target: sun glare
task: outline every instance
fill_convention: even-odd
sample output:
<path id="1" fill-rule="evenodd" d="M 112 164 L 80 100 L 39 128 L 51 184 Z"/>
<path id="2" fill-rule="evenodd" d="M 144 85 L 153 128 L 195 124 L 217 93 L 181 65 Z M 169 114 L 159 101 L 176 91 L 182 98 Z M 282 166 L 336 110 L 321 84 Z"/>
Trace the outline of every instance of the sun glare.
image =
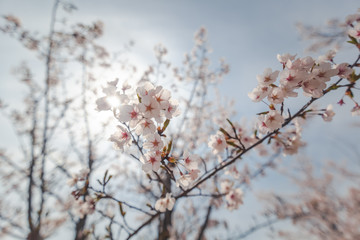
<path id="1" fill-rule="evenodd" d="M 121 102 L 118 96 L 111 96 L 107 97 L 106 101 L 107 99 L 107 101 L 111 106 L 112 107 L 116 108 L 120 107 L 121 103 Z"/>

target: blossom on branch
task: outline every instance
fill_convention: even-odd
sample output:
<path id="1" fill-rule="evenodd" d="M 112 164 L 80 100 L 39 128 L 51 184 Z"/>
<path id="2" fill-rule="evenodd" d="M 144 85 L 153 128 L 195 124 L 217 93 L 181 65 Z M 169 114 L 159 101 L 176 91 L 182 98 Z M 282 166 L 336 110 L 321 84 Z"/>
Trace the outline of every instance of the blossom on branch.
<path id="1" fill-rule="evenodd" d="M 225 149 L 227 145 L 225 138 L 223 133 L 219 131 L 217 134 L 210 136 L 210 141 L 208 142 L 208 146 L 213 149 L 212 150 L 213 154 L 218 154 L 222 153 Z"/>
<path id="2" fill-rule="evenodd" d="M 117 126 L 118 130 L 117 132 L 110 136 L 109 140 L 113 142 L 114 144 L 114 148 L 120 150 L 124 150 L 124 147 L 127 147 L 131 145 L 132 144 L 132 140 L 131 135 L 127 129 L 122 126 L 119 125 Z"/>
<path id="3" fill-rule="evenodd" d="M 326 110 L 322 115 L 322 119 L 323 117 L 324 121 L 328 122 L 332 121 L 332 119 L 335 114 L 334 110 L 333 112 L 333 107 L 330 103 L 326 109 Z"/>
<path id="4" fill-rule="evenodd" d="M 274 110 L 270 110 L 267 114 L 259 116 L 259 122 L 258 126 L 259 128 L 259 132 L 265 134 L 269 132 L 271 132 L 281 127 L 284 122 L 284 119 L 282 115 L 278 111 Z"/>
<path id="5" fill-rule="evenodd" d="M 156 201 L 155 205 L 155 209 L 160 212 L 165 212 L 166 210 L 171 211 L 173 209 L 175 202 L 175 198 L 172 198 L 171 195 L 173 194 L 169 193 L 166 193 L 166 197 L 164 198 L 162 198 Z"/>

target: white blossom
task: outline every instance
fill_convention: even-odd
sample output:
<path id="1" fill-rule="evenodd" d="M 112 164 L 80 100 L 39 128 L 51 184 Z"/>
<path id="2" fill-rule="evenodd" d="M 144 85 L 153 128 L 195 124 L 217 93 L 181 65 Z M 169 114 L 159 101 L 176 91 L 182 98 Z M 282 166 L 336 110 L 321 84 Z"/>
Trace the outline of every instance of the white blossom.
<path id="1" fill-rule="evenodd" d="M 323 120 L 327 122 L 333 121 L 332 120 L 332 119 L 335 114 L 335 112 L 333 110 L 333 106 L 330 104 L 329 104 L 326 109 L 326 110 L 322 115 Z"/>
<path id="2" fill-rule="evenodd" d="M 212 150 L 213 154 L 218 154 L 222 153 L 225 149 L 227 145 L 225 138 L 222 132 L 218 131 L 217 134 L 210 136 L 210 141 L 208 142 L 208 146 L 213 149 Z"/>
<path id="3" fill-rule="evenodd" d="M 173 209 L 175 202 L 175 198 L 171 197 L 172 194 L 171 193 L 167 193 L 165 198 L 160 198 L 160 199 L 156 201 L 155 205 L 155 209 L 160 212 L 165 212 L 167 210 L 171 211 Z"/>

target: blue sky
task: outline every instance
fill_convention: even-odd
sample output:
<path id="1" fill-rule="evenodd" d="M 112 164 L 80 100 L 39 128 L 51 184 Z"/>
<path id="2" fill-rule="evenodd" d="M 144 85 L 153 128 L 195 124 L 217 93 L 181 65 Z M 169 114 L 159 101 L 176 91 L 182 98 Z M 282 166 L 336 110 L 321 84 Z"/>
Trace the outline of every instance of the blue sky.
<path id="1" fill-rule="evenodd" d="M 87 23 L 97 20 L 103 21 L 105 25 L 105 33 L 100 42 L 108 48 L 110 52 L 122 50 L 123 44 L 131 40 L 135 40 L 133 54 L 145 64 L 154 63 L 153 50 L 154 45 L 161 43 L 165 45 L 169 51 L 168 59 L 176 65 L 181 63 L 184 53 L 190 51 L 193 45 L 193 33 L 202 26 L 207 28 L 208 32 L 209 44 L 213 50 L 211 61 L 216 65 L 219 58 L 224 58 L 230 65 L 230 74 L 226 76 L 219 88 L 222 94 L 235 100 L 238 118 L 244 117 L 251 118 L 266 107 L 262 104 L 253 104 L 246 94 L 256 86 L 256 75 L 262 73 L 265 68 L 279 69 L 279 64 L 276 59 L 276 53 L 290 53 L 304 56 L 304 50 L 309 43 L 300 41 L 300 37 L 295 27 L 295 23 L 300 22 L 317 26 L 325 25 L 326 21 L 333 18 L 344 19 L 348 14 L 355 13 L 358 8 L 358 1 L 353 0 L 343 1 L 330 0 L 316 1 L 288 1 L 284 0 L 272 1 L 207 1 L 203 0 L 195 1 L 146 1 L 142 0 L 124 1 L 108 0 L 104 1 L 86 0 L 74 1 L 78 8 L 72 15 L 66 15 L 70 22 L 81 21 Z M 8 36 L 0 35 L 0 50 L 2 54 L 0 58 L 0 97 L 11 102 L 16 101 L 21 95 L 23 90 L 14 83 L 14 78 L 11 74 L 12 69 L 22 60 L 33 63 L 34 54 L 25 50 L 15 41 Z M 22 20 L 24 27 L 44 33 L 48 33 L 52 1 L 42 0 L 25 1 L 21 0 L 0 0 L 0 15 L 13 14 L 17 16 Z M 350 124 L 354 123 L 354 118 L 348 118 L 350 105 L 338 116 L 342 121 L 334 120 L 338 128 L 344 118 Z M 338 99 L 332 99 L 328 102 L 336 103 Z M 348 61 L 352 60 L 354 56 L 349 55 Z"/>
<path id="2" fill-rule="evenodd" d="M 154 45 L 162 42 L 169 50 L 168 60 L 178 64 L 182 61 L 184 53 L 189 51 L 193 45 L 193 33 L 202 26 L 208 29 L 209 43 L 213 50 L 211 61 L 215 63 L 223 56 L 230 65 L 231 72 L 225 78 L 220 87 L 220 92 L 230 98 L 236 99 L 237 118 L 246 117 L 251 119 L 254 114 L 265 109 L 265 105 L 252 103 L 246 94 L 256 86 L 256 75 L 262 73 L 265 68 L 270 67 L 280 70 L 280 66 L 276 59 L 276 54 L 288 52 L 300 56 L 304 56 L 304 50 L 308 43 L 301 41 L 295 27 L 296 22 L 315 25 L 323 25 L 328 19 L 335 18 L 342 20 L 349 14 L 355 13 L 360 6 L 358 0 L 344 0 L 292 1 L 286 0 L 270 1 L 266 0 L 250 1 L 231 0 L 225 1 L 204 0 L 192 1 L 154 1 L 138 0 L 126 1 L 104 0 L 100 1 L 90 0 L 78 0 L 73 2 L 79 9 L 67 18 L 72 22 L 78 21 L 87 22 L 98 20 L 104 21 L 105 27 L 105 33 L 100 42 L 111 51 L 118 51 L 122 49 L 122 45 L 130 40 L 135 40 L 134 54 L 144 62 L 151 63 L 155 61 L 152 54 Z M 351 118 L 349 111 L 350 106 L 345 110 L 334 108 L 340 111 L 332 124 L 325 125 L 318 121 L 311 123 L 309 127 L 304 129 L 304 137 L 322 143 L 319 147 L 310 146 L 305 150 L 305 154 L 314 155 L 319 158 L 327 158 L 331 156 L 341 157 L 340 152 L 332 153 L 326 150 L 329 145 L 337 141 L 345 142 L 353 140 L 357 137 L 348 137 L 350 132 L 356 133 L 352 136 L 359 136 L 359 128 L 348 128 L 352 123 L 359 123 L 359 119 Z M 11 70 L 22 60 L 32 61 L 34 55 L 25 50 L 16 41 L 0 33 L 0 98 L 9 102 L 16 101 L 23 93 L 11 74 Z M 17 16 L 22 20 L 24 27 L 44 33 L 48 32 L 52 1 L 44 0 L 0 0 L 0 15 L 13 14 Z M 0 118 L 2 136 L 0 142 L 4 142 L 5 138 L 15 142 L 15 138 L 8 129 L 9 124 L 5 119 Z M 338 99 L 330 97 L 326 99 L 334 104 Z M 269 186 L 264 182 L 260 189 Z M 319 133 L 326 130 L 326 135 Z"/>
<path id="3" fill-rule="evenodd" d="M 100 19 L 105 23 L 105 34 L 101 42 L 111 50 L 120 50 L 125 42 L 132 40 L 136 41 L 135 52 L 149 61 L 153 61 L 152 54 L 153 46 L 158 43 L 162 43 L 170 50 L 169 58 L 176 63 L 182 60 L 183 53 L 189 51 L 193 44 L 192 39 L 194 32 L 202 26 L 208 28 L 209 42 L 214 51 L 211 61 L 216 62 L 221 57 L 225 58 L 230 65 L 231 69 L 230 75 L 225 79 L 221 88 L 229 95 L 236 99 L 240 108 L 249 104 L 246 93 L 251 90 L 256 83 L 255 76 L 263 71 L 267 67 L 278 67 L 275 54 L 290 52 L 301 56 L 306 45 L 300 38 L 295 28 L 295 22 L 302 22 L 308 24 L 321 25 L 331 18 L 343 19 L 347 14 L 354 13 L 358 7 L 358 1 L 337 1 L 333 0 L 319 1 L 215 1 L 115 1 L 78 0 L 74 2 L 80 9 L 68 17 L 71 22 L 79 20 L 83 22 L 89 22 Z M 0 0 L 0 15 L 12 13 L 20 17 L 27 28 L 47 32 L 49 27 L 48 23 L 52 1 L 38 0 L 27 1 L 13 0 Z M 1 44 L 0 49 L 4 57 L 0 58 L 2 77 L 1 82 L 4 82 L 4 74 L 8 74 L 10 69 L 21 59 L 30 58 L 34 55 L 28 55 L 9 37 L 0 35 Z"/>

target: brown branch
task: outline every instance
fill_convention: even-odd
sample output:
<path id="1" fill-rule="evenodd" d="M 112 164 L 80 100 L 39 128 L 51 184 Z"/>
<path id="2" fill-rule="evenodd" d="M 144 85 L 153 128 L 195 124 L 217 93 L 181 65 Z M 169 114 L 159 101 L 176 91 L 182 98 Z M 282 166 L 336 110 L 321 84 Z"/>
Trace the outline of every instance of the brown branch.
<path id="1" fill-rule="evenodd" d="M 36 103 L 34 99 L 34 106 L 32 113 L 32 128 L 30 132 L 31 142 L 31 158 L 29 168 L 29 173 L 28 178 L 29 176 L 29 181 L 27 193 L 28 194 L 27 211 L 27 219 L 30 231 L 31 232 L 32 232 L 34 228 L 32 220 L 32 204 L 33 194 L 32 190 L 34 183 L 34 178 L 33 173 L 34 175 L 34 169 L 36 162 L 37 157 L 35 156 L 36 136 L 35 132 L 37 128 L 37 116 L 36 118 L 37 106 L 38 102 L 37 101 Z"/>
<path id="2" fill-rule="evenodd" d="M 129 234 L 128 238 L 127 239 L 127 240 L 130 239 L 138 233 L 141 229 L 149 224 L 156 218 L 160 215 L 160 212 L 157 213 L 150 218 L 138 227 L 133 233 Z"/>
<path id="3" fill-rule="evenodd" d="M 208 206 L 206 217 L 204 222 L 200 230 L 197 238 L 198 240 L 202 240 L 203 238 L 204 233 L 207 227 L 210 217 L 212 209 L 212 204 L 210 201 L 209 208 Z"/>
<path id="4" fill-rule="evenodd" d="M 192 187 L 175 197 L 175 199 L 177 199 L 185 196 L 194 189 L 198 187 L 201 184 L 213 176 L 223 169 L 232 164 L 239 159 L 246 153 L 257 146 L 264 142 L 265 140 L 278 133 L 280 129 L 284 128 L 286 126 L 290 123 L 291 123 L 293 119 L 300 116 L 305 113 L 305 111 L 311 104 L 324 96 L 331 91 L 332 87 L 332 85 L 325 90 L 323 92 L 323 96 L 319 98 L 313 98 L 313 97 L 301 108 L 293 115 L 286 119 L 285 121 L 280 128 L 274 131 L 269 133 L 252 145 L 246 149 L 243 149 L 243 151 L 234 157 L 228 162 L 224 164 L 220 164 L 213 168 L 207 176 L 200 180 Z M 359 54 L 355 62 L 350 66 L 353 67 L 360 61 L 360 56 Z M 335 83 L 337 84 L 343 79 L 341 78 Z"/>
<path id="5" fill-rule="evenodd" d="M 42 155 L 41 164 L 41 171 L 40 175 L 41 185 L 41 196 L 40 205 L 38 213 L 38 228 L 40 232 L 42 213 L 45 201 L 44 194 L 46 191 L 45 174 L 47 153 L 48 133 L 48 128 L 50 113 L 49 104 L 50 106 L 50 88 L 52 61 L 54 47 L 54 42 L 53 38 L 55 29 L 56 15 L 60 1 L 56 0 L 53 6 L 51 17 L 49 39 L 49 43 L 47 52 L 46 57 L 46 74 L 44 95 L 45 99 L 44 106 L 44 114 L 45 112 L 44 120 L 41 155 Z"/>

